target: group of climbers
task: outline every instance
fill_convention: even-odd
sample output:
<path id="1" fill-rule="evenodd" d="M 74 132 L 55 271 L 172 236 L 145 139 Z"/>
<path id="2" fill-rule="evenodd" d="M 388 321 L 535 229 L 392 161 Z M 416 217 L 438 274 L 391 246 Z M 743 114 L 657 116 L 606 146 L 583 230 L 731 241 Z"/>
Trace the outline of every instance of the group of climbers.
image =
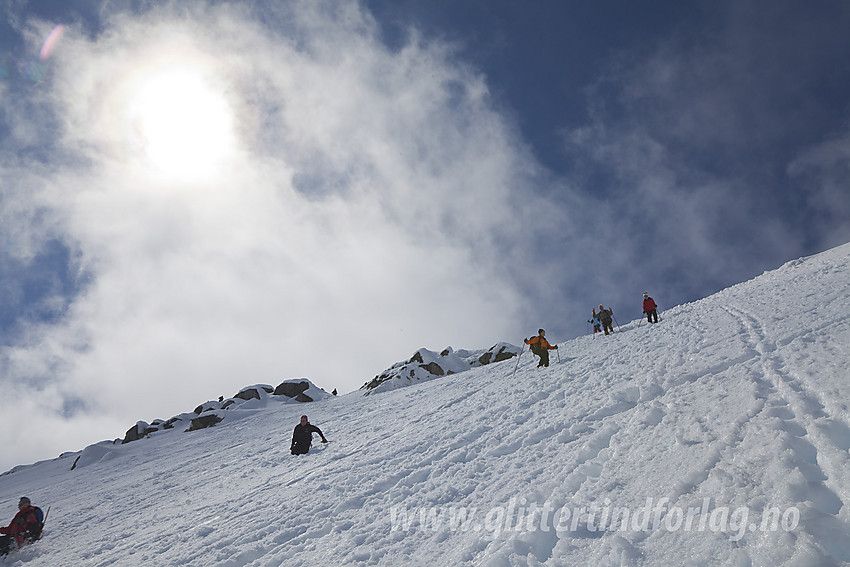
<path id="1" fill-rule="evenodd" d="M 8 527 L 0 527 L 0 558 L 13 550 L 13 546 L 19 549 L 40 539 L 45 518 L 40 508 L 32 505 L 29 497 L 22 497 L 18 504 L 19 510 Z M 292 455 L 302 455 L 308 453 L 312 443 L 312 435 L 317 432 L 323 444 L 328 442 L 320 429 L 309 422 L 307 415 L 302 415 L 299 424 L 294 428 L 290 450 Z M 551 345 L 545 337 L 546 331 L 541 328 L 536 336 L 523 340 L 534 354 L 539 357 L 538 367 L 549 367 L 549 350 L 558 350 L 558 345 Z M 613 309 L 599 305 L 599 311 L 593 308 L 594 332 L 603 332 L 607 335 L 612 331 Z M 643 311 L 650 323 L 658 323 L 657 305 L 648 294 L 644 292 Z"/>
<path id="2" fill-rule="evenodd" d="M 19 511 L 7 527 L 0 527 L 0 557 L 4 556 L 15 550 L 33 543 L 41 538 L 45 517 L 41 509 L 31 504 L 30 498 L 25 496 L 20 498 L 18 505 Z M 317 433 L 321 438 L 322 443 L 328 442 L 320 429 L 314 425 L 310 423 L 306 415 L 302 415 L 299 423 L 294 429 L 290 448 L 292 455 L 302 455 L 308 453 L 311 445 L 313 433 Z"/>
<path id="3" fill-rule="evenodd" d="M 548 351 L 558 349 L 557 345 L 552 345 L 545 339 L 545 329 L 539 329 L 538 335 L 524 340 L 524 343 L 528 345 L 533 354 L 537 355 L 539 359 L 538 367 L 549 367 L 549 356 Z M 605 336 L 613 332 L 613 327 L 614 317 L 612 308 L 606 308 L 600 303 L 598 312 L 594 307 L 592 311 L 593 318 L 587 321 L 593 324 L 593 333 L 604 332 Z M 649 323 L 658 323 L 657 305 L 646 291 L 643 295 L 643 312 L 646 316 Z"/>
<path id="4" fill-rule="evenodd" d="M 612 322 L 613 316 L 613 311 L 610 307 L 606 309 L 600 303 L 598 313 L 595 308 L 592 310 L 593 318 L 587 322 L 593 323 L 593 333 L 602 332 L 606 335 L 613 332 Z M 646 316 L 649 323 L 658 323 L 657 305 L 653 299 L 649 296 L 648 292 L 644 292 L 643 297 L 643 312 Z"/>
<path id="5" fill-rule="evenodd" d="M 598 312 L 594 309 L 592 310 L 593 314 L 593 319 L 599 323 L 594 323 L 594 332 L 598 332 L 598 328 L 601 327 L 605 335 L 609 335 L 609 331 L 613 333 L 612 319 L 613 317 L 613 309 L 610 308 L 606 309 L 600 303 Z"/>

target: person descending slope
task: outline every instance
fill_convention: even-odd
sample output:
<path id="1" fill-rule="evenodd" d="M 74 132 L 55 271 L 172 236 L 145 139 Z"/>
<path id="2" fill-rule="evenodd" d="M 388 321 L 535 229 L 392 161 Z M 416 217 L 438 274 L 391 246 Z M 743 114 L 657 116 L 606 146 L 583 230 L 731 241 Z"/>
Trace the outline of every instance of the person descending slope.
<path id="1" fill-rule="evenodd" d="M 594 308 L 593 312 L 593 316 L 598 318 L 601 321 L 605 335 L 609 335 L 609 331 L 613 334 L 612 320 L 613 314 L 613 310 L 609 308 L 605 309 L 603 305 L 599 305 L 599 310 L 598 314 Z"/>
<path id="2" fill-rule="evenodd" d="M 291 448 L 291 455 L 308 454 L 312 442 L 312 433 L 319 433 L 323 444 L 328 442 L 319 428 L 309 423 L 307 415 L 302 415 L 299 424 L 295 426 L 292 439 Z"/>
<path id="3" fill-rule="evenodd" d="M 31 505 L 29 497 L 21 497 L 18 504 L 19 511 L 7 527 L 0 527 L 0 540 L 0 556 L 7 555 L 12 549 L 13 541 L 17 544 L 17 548 L 33 543 L 40 538 L 43 525 L 44 515 L 40 508 Z"/>
<path id="4" fill-rule="evenodd" d="M 559 348 L 557 345 L 553 346 L 545 339 L 545 329 L 539 329 L 537 336 L 524 340 L 525 344 L 528 344 L 533 354 L 537 355 L 540 359 L 537 368 L 542 366 L 549 367 L 549 356 L 548 351 Z"/>
<path id="5" fill-rule="evenodd" d="M 653 299 L 652 299 L 646 291 L 643 295 L 643 311 L 646 315 L 649 323 L 657 323 L 658 321 L 657 306 Z"/>

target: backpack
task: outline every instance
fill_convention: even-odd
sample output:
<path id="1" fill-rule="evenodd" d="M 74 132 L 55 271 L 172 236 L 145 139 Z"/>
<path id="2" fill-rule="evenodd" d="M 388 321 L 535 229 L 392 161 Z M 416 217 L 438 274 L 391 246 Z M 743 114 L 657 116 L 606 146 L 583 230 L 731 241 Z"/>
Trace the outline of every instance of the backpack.
<path id="1" fill-rule="evenodd" d="M 30 544 L 40 539 L 41 539 L 45 516 L 42 510 L 36 506 L 32 506 L 34 512 L 37 520 L 36 524 L 26 531 L 24 537 Z"/>

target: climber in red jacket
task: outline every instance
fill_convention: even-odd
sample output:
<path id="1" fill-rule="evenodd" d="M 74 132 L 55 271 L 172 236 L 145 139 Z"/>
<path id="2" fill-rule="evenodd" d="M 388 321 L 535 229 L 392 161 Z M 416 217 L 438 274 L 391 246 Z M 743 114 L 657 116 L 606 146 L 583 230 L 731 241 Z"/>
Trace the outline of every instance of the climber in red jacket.
<path id="1" fill-rule="evenodd" d="M 0 537 L 0 556 L 7 555 L 12 548 L 12 541 L 14 540 L 19 548 L 36 541 L 40 537 L 43 525 L 43 515 L 40 508 L 31 505 L 29 497 L 22 497 L 18 504 L 19 511 L 7 527 L 0 527 L 0 534 L 5 534 Z"/>
<path id="2" fill-rule="evenodd" d="M 646 315 L 649 323 L 657 323 L 658 321 L 657 306 L 653 299 L 646 292 L 642 295 L 644 296 L 643 303 L 643 311 Z"/>

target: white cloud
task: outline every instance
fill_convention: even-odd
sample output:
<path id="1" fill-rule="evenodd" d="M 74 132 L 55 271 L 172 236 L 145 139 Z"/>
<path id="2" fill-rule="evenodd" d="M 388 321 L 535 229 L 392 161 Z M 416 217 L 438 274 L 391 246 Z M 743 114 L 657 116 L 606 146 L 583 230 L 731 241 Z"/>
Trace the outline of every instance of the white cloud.
<path id="1" fill-rule="evenodd" d="M 826 246 L 836 246 L 845 242 L 850 238 L 850 164 L 850 132 L 845 131 L 840 135 L 809 148 L 804 149 L 788 166 L 788 174 L 805 189 L 807 204 L 821 215 L 823 221 L 812 227 L 813 231 Z"/>
<path id="2" fill-rule="evenodd" d="M 86 282 L 61 319 L 32 328 L 19 345 L 4 352 L 5 382 L 16 382 L 21 404 L 1 402 L 0 414 L 5 428 L 36 407 L 89 442 L 120 434 L 138 419 L 166 418 L 208 398 L 233 395 L 242 385 L 305 375 L 327 389 L 351 390 L 417 347 L 481 347 L 512 336 L 524 302 L 516 288 L 511 260 L 522 257 L 523 233 L 534 200 L 523 172 L 536 167 L 490 104 L 482 77 L 459 64 L 443 46 L 416 40 L 395 53 L 380 45 L 374 23 L 354 3 L 297 2 L 273 15 L 283 29 L 262 23 L 247 10 L 230 7 L 156 10 L 140 16 L 115 15 L 96 39 L 87 38 L 69 27 L 55 53 L 56 75 L 33 105 L 63 126 L 49 138 L 61 160 L 40 166 L 40 177 L 22 177 L 4 193 L 29 211 L 45 207 Z M 233 146 L 209 162 L 192 153 L 195 166 L 216 173 L 195 177 L 151 155 L 152 130 L 181 120 L 166 104 L 167 122 L 144 122 L 164 104 L 161 93 L 137 103 L 149 77 L 162 77 L 161 69 L 194 69 L 213 97 L 225 100 L 232 118 Z M 17 447 L 8 454 L 35 455 L 34 447 L 55 452 L 74 448 L 67 437 L 33 432 L 27 454 Z M 31 215 L 21 215 L 13 228 L 37 239 Z M 36 165 L 28 162 L 4 171 L 9 179 Z"/>

